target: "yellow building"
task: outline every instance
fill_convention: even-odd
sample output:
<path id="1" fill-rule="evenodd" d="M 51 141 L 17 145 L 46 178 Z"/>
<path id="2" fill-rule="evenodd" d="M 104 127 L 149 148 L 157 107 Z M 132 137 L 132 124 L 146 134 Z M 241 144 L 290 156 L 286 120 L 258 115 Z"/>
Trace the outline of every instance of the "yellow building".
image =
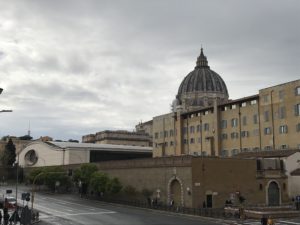
<path id="1" fill-rule="evenodd" d="M 176 155 L 204 155 L 228 157 L 236 154 L 240 152 L 285 149 L 300 149 L 300 80 L 298 80 L 259 90 L 259 94 L 234 100 L 229 100 L 226 85 L 220 76 L 210 69 L 210 68 L 201 48 L 201 53 L 197 60 L 196 68 L 186 76 L 180 85 L 176 99 L 173 103 L 173 112 L 163 115 L 157 116 L 153 118 L 153 156 L 158 157 Z"/>

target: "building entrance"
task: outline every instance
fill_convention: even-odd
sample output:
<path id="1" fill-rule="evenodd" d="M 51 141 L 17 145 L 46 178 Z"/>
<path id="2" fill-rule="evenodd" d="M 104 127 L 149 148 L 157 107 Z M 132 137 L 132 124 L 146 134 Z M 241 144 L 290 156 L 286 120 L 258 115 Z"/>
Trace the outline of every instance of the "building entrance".
<path id="1" fill-rule="evenodd" d="M 181 205 L 181 186 L 178 180 L 176 180 L 176 179 L 172 181 L 171 186 L 171 200 L 173 200 L 174 201 L 174 205 L 178 205 L 177 206 Z"/>
<path id="2" fill-rule="evenodd" d="M 280 203 L 280 191 L 277 183 L 273 181 L 273 182 L 270 183 L 268 189 L 268 202 L 269 206 L 278 206 Z"/>

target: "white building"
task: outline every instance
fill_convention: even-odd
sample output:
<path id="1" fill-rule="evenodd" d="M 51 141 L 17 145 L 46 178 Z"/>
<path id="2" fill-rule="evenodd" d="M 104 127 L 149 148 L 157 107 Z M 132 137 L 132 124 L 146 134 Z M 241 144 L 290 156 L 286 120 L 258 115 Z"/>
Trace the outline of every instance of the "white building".
<path id="1" fill-rule="evenodd" d="M 19 159 L 19 165 L 23 167 L 35 167 L 52 166 L 65 165 L 86 163 L 113 160 L 131 159 L 138 158 L 152 158 L 152 147 L 129 146 L 123 145 L 97 144 L 82 143 L 64 142 L 47 142 L 35 141 L 30 143 L 23 149 L 22 149 L 18 155 Z"/>

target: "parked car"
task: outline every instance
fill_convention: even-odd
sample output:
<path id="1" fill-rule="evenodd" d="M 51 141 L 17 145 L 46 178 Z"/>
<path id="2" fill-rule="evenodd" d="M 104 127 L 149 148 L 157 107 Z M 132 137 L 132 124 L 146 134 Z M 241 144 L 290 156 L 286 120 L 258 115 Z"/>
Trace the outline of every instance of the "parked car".
<path id="1" fill-rule="evenodd" d="M 12 196 L 6 196 L 4 202 L 4 206 L 9 209 L 14 209 L 16 206 L 16 198 Z"/>

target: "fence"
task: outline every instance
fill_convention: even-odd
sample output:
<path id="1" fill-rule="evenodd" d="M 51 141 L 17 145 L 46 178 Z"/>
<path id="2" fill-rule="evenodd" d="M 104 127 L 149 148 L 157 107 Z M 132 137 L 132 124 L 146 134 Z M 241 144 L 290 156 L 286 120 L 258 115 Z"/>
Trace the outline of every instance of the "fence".
<path id="1" fill-rule="evenodd" d="M 224 210 L 224 208 L 191 208 L 179 206 L 171 206 L 159 203 L 160 204 L 152 204 L 148 202 L 135 200 L 132 201 L 128 200 L 122 200 L 109 198 L 101 197 L 97 197 L 93 196 L 92 199 L 96 199 L 100 201 L 111 203 L 126 205 L 138 207 L 164 211 L 176 213 L 186 214 L 199 216 L 217 218 L 225 218 L 234 217 L 235 215 L 226 214 Z M 91 196 L 87 196 L 87 198 L 91 198 Z"/>

